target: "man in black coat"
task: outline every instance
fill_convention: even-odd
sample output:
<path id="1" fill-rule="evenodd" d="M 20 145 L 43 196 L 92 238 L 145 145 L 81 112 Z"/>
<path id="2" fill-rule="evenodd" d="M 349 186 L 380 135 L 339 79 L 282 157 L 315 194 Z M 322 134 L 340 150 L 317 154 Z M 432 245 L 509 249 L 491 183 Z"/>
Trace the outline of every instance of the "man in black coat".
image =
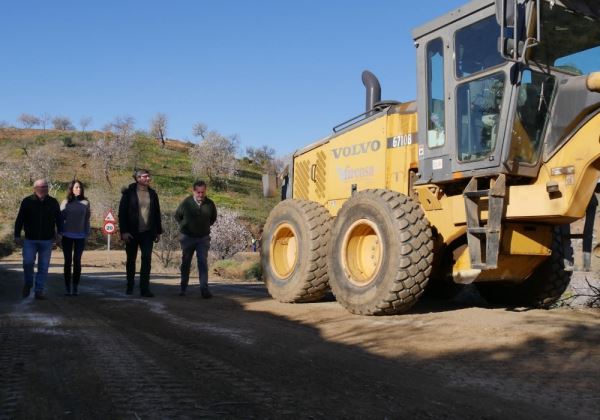
<path id="1" fill-rule="evenodd" d="M 138 169 L 134 174 L 135 183 L 130 184 L 122 193 L 119 208 L 119 225 L 121 238 L 126 244 L 126 253 L 127 257 L 126 268 L 127 281 L 126 294 L 133 294 L 135 271 L 138 248 L 141 252 L 140 285 L 140 292 L 142 297 L 151 297 L 155 296 L 150 290 L 150 277 L 153 243 L 158 242 L 162 233 L 160 205 L 157 193 L 149 186 L 151 179 L 150 173 L 143 169 Z"/>
<path id="2" fill-rule="evenodd" d="M 23 298 L 28 297 L 34 281 L 34 269 L 36 258 L 38 265 L 35 280 L 35 299 L 45 299 L 44 288 L 47 277 L 53 244 L 60 243 L 63 229 L 63 223 L 60 211 L 60 207 L 56 199 L 48 195 L 48 182 L 44 179 L 39 179 L 34 182 L 34 193 L 23 199 L 15 222 L 14 235 L 15 243 L 23 245 L 24 286 L 22 294 Z M 25 241 L 21 237 L 21 233 L 24 228 L 25 234 Z"/>

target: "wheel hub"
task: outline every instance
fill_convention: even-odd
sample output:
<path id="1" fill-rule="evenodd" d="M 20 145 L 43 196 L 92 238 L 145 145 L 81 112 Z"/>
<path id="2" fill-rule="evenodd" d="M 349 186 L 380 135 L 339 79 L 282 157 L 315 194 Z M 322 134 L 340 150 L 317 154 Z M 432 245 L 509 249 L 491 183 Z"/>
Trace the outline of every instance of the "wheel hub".
<path id="1" fill-rule="evenodd" d="M 365 286 L 372 282 L 379 271 L 381 265 L 383 250 L 381 242 L 381 236 L 377 227 L 374 223 L 366 219 L 361 219 L 354 222 L 347 231 L 344 237 L 341 253 L 343 265 L 347 277 L 350 282 L 358 286 Z"/>
<path id="2" fill-rule="evenodd" d="M 276 276 L 282 279 L 289 277 L 294 270 L 298 257 L 297 235 L 294 228 L 289 224 L 285 223 L 278 226 L 273 235 L 270 250 L 272 258 L 270 259 L 271 263 L 271 269 Z"/>

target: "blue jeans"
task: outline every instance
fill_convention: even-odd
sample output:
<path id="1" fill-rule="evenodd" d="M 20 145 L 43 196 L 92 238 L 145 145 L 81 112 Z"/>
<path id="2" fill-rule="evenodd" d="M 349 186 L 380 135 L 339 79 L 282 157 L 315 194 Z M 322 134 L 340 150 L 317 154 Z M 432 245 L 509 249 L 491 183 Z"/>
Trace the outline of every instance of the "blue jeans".
<path id="1" fill-rule="evenodd" d="M 37 255 L 37 263 L 38 265 L 35 280 L 35 292 L 42 292 L 46 281 L 50 262 L 53 243 L 53 240 L 31 240 L 25 239 L 23 246 L 23 260 L 24 278 L 25 284 L 31 287 L 33 285 L 34 275 L 34 268 Z"/>
<path id="2" fill-rule="evenodd" d="M 202 237 L 193 237 L 182 234 L 180 239 L 180 243 L 182 250 L 181 277 L 181 288 L 184 292 L 188 286 L 191 262 L 194 252 L 196 253 L 199 275 L 200 288 L 203 290 L 208 290 L 208 266 L 207 262 L 208 252 L 210 248 L 210 237 L 209 235 Z"/>

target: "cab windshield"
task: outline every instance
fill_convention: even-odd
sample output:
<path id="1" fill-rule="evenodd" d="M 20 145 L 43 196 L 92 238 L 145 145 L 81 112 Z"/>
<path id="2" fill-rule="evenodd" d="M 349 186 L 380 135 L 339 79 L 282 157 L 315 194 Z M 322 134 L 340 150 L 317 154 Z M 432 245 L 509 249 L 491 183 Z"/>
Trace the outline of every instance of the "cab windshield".
<path id="1" fill-rule="evenodd" d="M 539 64 L 548 65 L 572 74 L 580 75 L 600 70 L 600 6 L 590 6 L 587 2 L 575 0 L 562 0 L 562 3 L 573 7 L 570 9 L 553 2 L 543 1 L 541 11 L 541 44 L 531 49 L 530 60 Z"/>

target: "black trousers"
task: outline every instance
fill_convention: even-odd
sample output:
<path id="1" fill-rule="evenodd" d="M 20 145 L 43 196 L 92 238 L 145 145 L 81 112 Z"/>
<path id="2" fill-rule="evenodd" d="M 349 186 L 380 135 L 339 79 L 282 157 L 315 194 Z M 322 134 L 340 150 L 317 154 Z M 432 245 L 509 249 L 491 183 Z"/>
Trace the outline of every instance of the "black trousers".
<path id="1" fill-rule="evenodd" d="M 136 267 L 136 263 L 138 248 L 141 252 L 140 284 L 140 289 L 141 293 L 149 292 L 152 253 L 155 236 L 148 232 L 134 234 L 132 239 L 126 244 L 126 253 L 127 259 L 126 264 L 127 290 L 133 290 Z"/>
<path id="2" fill-rule="evenodd" d="M 78 286 L 81 274 L 81 259 L 85 246 L 85 239 L 74 239 L 63 236 L 62 241 L 62 247 L 64 258 L 64 274 L 65 286 L 68 291 L 71 287 L 71 279 L 74 286 Z M 72 277 L 71 274 L 71 268 L 72 270 Z"/>

